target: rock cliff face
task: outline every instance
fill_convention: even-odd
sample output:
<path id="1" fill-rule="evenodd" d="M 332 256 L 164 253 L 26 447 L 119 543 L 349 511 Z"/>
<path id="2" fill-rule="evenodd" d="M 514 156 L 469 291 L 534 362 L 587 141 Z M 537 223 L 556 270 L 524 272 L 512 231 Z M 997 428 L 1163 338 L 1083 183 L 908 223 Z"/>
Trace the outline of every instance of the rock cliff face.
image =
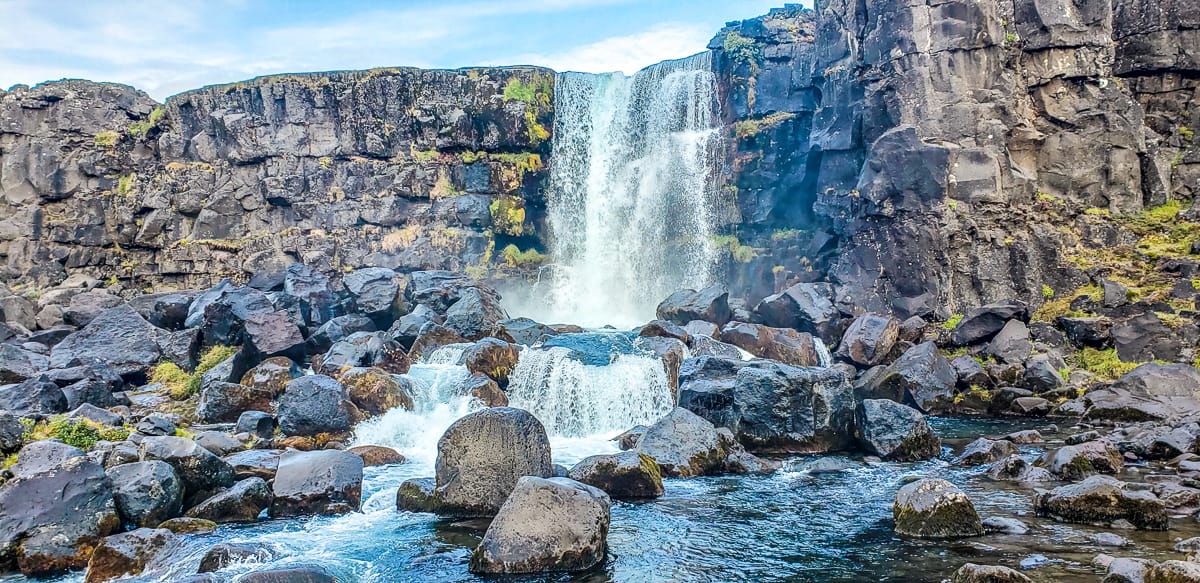
<path id="1" fill-rule="evenodd" d="M 77 269 L 134 287 L 207 285 L 224 276 L 239 278 L 297 260 L 329 270 L 369 264 L 388 267 L 461 269 L 490 260 L 495 237 L 523 242 L 532 236 L 540 204 L 536 197 L 546 154 L 553 73 L 532 68 L 437 71 L 398 69 L 270 77 L 183 93 L 160 105 L 130 87 L 81 81 L 54 82 L 0 94 L 0 248 L 10 276 L 26 276 L 34 286 L 52 285 Z"/>
<path id="2" fill-rule="evenodd" d="M 732 141 L 727 189 L 739 203 L 731 221 L 741 244 L 760 250 L 729 258 L 732 289 L 755 300 L 797 281 L 831 280 L 841 309 L 946 316 L 989 301 L 1013 297 L 1038 305 L 1048 293 L 1074 291 L 1094 275 L 1068 252 L 1131 243 L 1136 237 L 1102 219 L 1194 197 L 1200 187 L 1200 152 L 1192 132 L 1200 126 L 1200 6 L 1187 0 L 937 0 L 820 0 L 815 11 L 793 6 L 728 26 L 712 41 Z M 80 270 L 132 289 L 204 286 L 224 277 L 242 278 L 298 260 L 332 271 L 356 266 L 502 270 L 502 248 L 542 249 L 543 168 L 549 161 L 554 75 L 536 67 L 447 71 L 404 69 L 278 76 L 187 92 L 159 104 L 130 87 L 70 80 L 0 93 L 0 259 L 6 279 L 45 288 Z"/>
<path id="3" fill-rule="evenodd" d="M 991 300 L 1015 296 L 1039 304 L 1046 288 L 1066 292 L 1088 281 L 1082 269 L 1064 257 L 1064 249 L 1116 245 L 1123 234 L 1087 219 L 1104 213 L 1123 214 L 1193 196 L 1199 184 L 1200 154 L 1191 131 L 1200 125 L 1200 5 L 1182 0 L 1020 0 L 908 2 L 900 0 L 818 0 L 815 12 L 793 7 L 728 26 L 712 43 L 725 69 L 727 110 L 734 118 L 737 139 L 731 166 L 743 216 L 742 237 L 769 251 L 750 263 L 740 284 L 763 295 L 787 279 L 832 279 L 841 305 L 908 315 L 948 314 Z"/>

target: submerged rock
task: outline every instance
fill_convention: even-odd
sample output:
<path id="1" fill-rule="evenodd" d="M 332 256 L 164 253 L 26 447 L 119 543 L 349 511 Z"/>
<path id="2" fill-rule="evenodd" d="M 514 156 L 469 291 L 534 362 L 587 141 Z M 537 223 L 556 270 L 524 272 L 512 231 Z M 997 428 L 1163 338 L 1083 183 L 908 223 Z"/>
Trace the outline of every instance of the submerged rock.
<path id="1" fill-rule="evenodd" d="M 727 429 L 718 430 L 713 424 L 683 408 L 676 408 L 645 431 L 638 443 L 636 451 L 648 456 L 657 462 L 664 475 L 672 477 L 689 477 L 727 473 L 744 473 L 766 469 L 759 459 L 745 452 Z"/>
<path id="2" fill-rule="evenodd" d="M 610 517 L 610 499 L 605 493 L 593 487 L 565 478 L 542 478 L 527 476 L 521 478 L 495 517 L 471 558 L 470 571 L 476 573 L 505 573 L 509 574 L 587 570 L 602 562 L 605 557 Z"/>
<path id="3" fill-rule="evenodd" d="M 1062 486 L 1036 497 L 1035 506 L 1038 514 L 1069 522 L 1110 526 L 1115 521 L 1123 520 L 1137 528 L 1149 530 L 1167 530 L 1168 520 L 1163 503 L 1149 491 L 1129 489 L 1127 484 L 1109 476 L 1096 475 L 1088 478 L 1079 483 Z"/>
<path id="4" fill-rule="evenodd" d="M 591 456 L 580 461 L 569 471 L 567 477 L 577 481 L 600 489 L 613 498 L 621 499 L 630 498 L 652 498 L 660 496 L 664 493 L 660 469 L 654 458 L 631 450 L 616 454 Z"/>
<path id="5" fill-rule="evenodd" d="M 949 482 L 939 479 L 922 479 L 903 486 L 897 494 L 893 509 L 896 533 L 910 537 L 939 539 L 977 536 L 985 533 L 981 519 L 970 500 L 961 490 Z"/>
<path id="6" fill-rule="evenodd" d="M 85 579 L 86 583 L 100 583 L 126 575 L 139 575 L 152 563 L 159 554 L 164 553 L 179 542 L 175 534 L 168 530 L 160 529 L 140 528 L 130 532 L 113 535 L 105 538 L 96 548 L 89 561 Z"/>
<path id="7" fill-rule="evenodd" d="M 308 515 L 333 515 L 356 511 L 360 508 L 363 476 L 363 459 L 352 453 L 334 450 L 308 452 L 288 451 L 281 456 L 272 489 L 274 497 L 270 504 L 269 513 L 272 518 Z"/>

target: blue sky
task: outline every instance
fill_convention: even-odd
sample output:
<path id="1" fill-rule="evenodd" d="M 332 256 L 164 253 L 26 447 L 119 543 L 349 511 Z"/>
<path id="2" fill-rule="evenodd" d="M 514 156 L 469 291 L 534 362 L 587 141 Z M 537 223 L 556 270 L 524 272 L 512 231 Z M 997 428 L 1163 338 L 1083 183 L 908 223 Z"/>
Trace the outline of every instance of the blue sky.
<path id="1" fill-rule="evenodd" d="M 621 70 L 630 73 L 646 65 L 699 52 L 726 21 L 755 17 L 783 4 L 784 0 L 406 0 L 395 1 L 259 0 L 0 0 L 0 21 L 5 25 L 0 40 L 0 88 L 68 77 L 132 84 L 160 100 L 177 92 L 210 84 L 232 82 L 266 74 L 398 66 L 450 68 L 475 65 L 537 64 L 563 70 L 598 72 Z"/>

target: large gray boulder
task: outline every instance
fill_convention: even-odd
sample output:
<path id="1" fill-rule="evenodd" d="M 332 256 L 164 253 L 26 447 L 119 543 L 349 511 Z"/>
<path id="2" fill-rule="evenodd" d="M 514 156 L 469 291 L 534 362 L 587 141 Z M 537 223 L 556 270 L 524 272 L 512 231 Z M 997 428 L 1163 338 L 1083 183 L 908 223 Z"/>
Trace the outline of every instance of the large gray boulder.
<path id="1" fill-rule="evenodd" d="M 831 290 L 829 284 L 798 283 L 777 294 L 768 296 L 759 302 L 755 308 L 755 312 L 764 324 L 774 327 L 794 329 L 825 338 L 831 337 L 835 334 L 841 315 L 831 300 Z"/>
<path id="2" fill-rule="evenodd" d="M 186 517 L 208 520 L 217 523 L 254 523 L 262 511 L 271 505 L 273 498 L 271 487 L 260 477 L 250 477 L 235 483 L 232 487 L 221 491 L 188 510 Z"/>
<path id="3" fill-rule="evenodd" d="M 26 576 L 47 576 L 85 567 L 93 550 L 102 538 L 120 529 L 120 522 L 113 497 L 111 481 L 100 466 L 85 457 L 73 457 L 50 469 L 36 474 L 11 480 L 0 487 L 0 563 L 14 562 Z"/>
<path id="4" fill-rule="evenodd" d="M 117 465 L 107 469 L 107 473 L 112 481 L 117 511 L 125 524 L 131 524 L 140 527 L 154 527 L 169 519 L 178 517 L 182 511 L 183 485 L 173 467 L 164 461 L 144 461 Z"/>
<path id="5" fill-rule="evenodd" d="M 110 365 L 122 375 L 144 371 L 158 362 L 161 352 L 158 338 L 165 332 L 148 322 L 129 305 L 120 305 L 103 312 L 78 331 L 69 335 L 51 349 L 49 364 L 51 368 L 65 368 L 83 365 L 94 360 L 100 360 Z"/>
<path id="6" fill-rule="evenodd" d="M 647 455 L 658 463 L 663 475 L 673 477 L 689 477 L 730 473 L 745 473 L 769 469 L 767 465 L 745 451 L 728 429 L 723 428 L 719 430 L 710 422 L 685 409 L 677 407 L 646 430 L 634 451 Z"/>
<path id="7" fill-rule="evenodd" d="M 868 399 L 862 401 L 856 410 L 855 423 L 855 435 L 861 447 L 867 452 L 892 461 L 915 461 L 933 458 L 940 454 L 941 448 L 940 440 L 930 427 L 921 413 L 913 408 L 886 399 Z"/>
<path id="8" fill-rule="evenodd" d="M 313 435 L 319 433 L 337 433 L 349 431 L 362 416 L 350 399 L 349 394 L 345 387 L 333 378 L 323 375 L 310 375 L 294 379 L 289 382 L 278 404 L 278 423 L 281 430 L 288 435 Z"/>
<path id="9" fill-rule="evenodd" d="M 85 451 L 55 439 L 48 439 L 32 442 L 21 448 L 17 455 L 17 462 L 8 469 L 14 477 L 25 477 L 40 473 L 51 469 L 70 458 L 85 456 Z"/>
<path id="10" fill-rule="evenodd" d="M 1047 452 L 1044 456 L 1045 466 L 1056 475 L 1067 481 L 1077 481 L 1096 474 L 1117 474 L 1124 466 L 1121 452 L 1108 443 L 1100 441 L 1089 441 L 1081 444 L 1065 446 L 1053 452 Z"/>
<path id="11" fill-rule="evenodd" d="M 1095 475 L 1075 484 L 1066 485 L 1038 495 L 1035 500 L 1035 509 L 1039 515 L 1052 517 L 1065 522 L 1111 526 L 1113 522 L 1123 520 L 1137 528 L 1149 530 L 1166 530 L 1168 526 L 1168 517 L 1163 503 L 1151 491 L 1130 489 L 1127 484 L 1109 476 Z"/>
<path id="12" fill-rule="evenodd" d="M 900 329 L 900 322 L 894 318 L 877 314 L 867 313 L 856 318 L 843 336 L 836 354 L 839 358 L 847 359 L 859 366 L 868 367 L 881 364 L 889 354 L 898 340 Z"/>
<path id="13" fill-rule="evenodd" d="M 139 461 L 162 461 L 172 465 L 184 485 L 184 496 L 186 500 L 199 496 L 206 497 L 215 491 L 233 485 L 235 481 L 234 469 L 219 457 L 187 438 L 170 436 L 145 437 L 139 447 Z"/>
<path id="14" fill-rule="evenodd" d="M 49 359 L 44 355 L 26 350 L 12 344 L 0 344 L 0 384 L 11 383 L 19 383 L 49 368 Z"/>
<path id="15" fill-rule="evenodd" d="M 701 320 L 713 323 L 722 327 L 732 319 L 732 313 L 728 304 L 729 295 L 728 290 L 721 286 L 717 285 L 697 291 L 688 289 L 676 291 L 669 296 L 657 307 L 656 314 L 658 319 L 670 321 L 682 326 L 694 320 Z"/>
<path id="16" fill-rule="evenodd" d="M 446 312 L 445 327 L 470 340 L 479 340 L 493 334 L 499 321 L 508 319 L 508 315 L 500 304 L 499 295 L 494 292 L 476 287 L 468 287 L 460 291 L 459 298 Z"/>
<path id="17" fill-rule="evenodd" d="M 910 405 L 925 413 L 935 413 L 948 410 L 952 407 L 957 379 L 957 373 L 933 342 L 927 342 L 911 348 L 884 370 L 870 389 L 871 398 L 885 398 Z"/>
<path id="18" fill-rule="evenodd" d="M 359 456 L 345 451 L 331 450 L 303 452 L 293 450 L 283 454 L 280 458 L 273 485 L 274 498 L 270 505 L 269 513 L 272 518 L 307 515 L 331 515 L 357 511 L 361 503 L 363 461 Z"/>
<path id="19" fill-rule="evenodd" d="M 1032 583 L 1032 579 L 1016 570 L 1004 566 L 988 565 L 979 565 L 971 563 L 967 563 L 955 571 L 950 583 Z"/>
<path id="20" fill-rule="evenodd" d="M 951 332 L 951 340 L 957 346 L 969 346 L 989 340 L 1003 329 L 1009 320 L 1018 319 L 1024 321 L 1028 321 L 1028 308 L 1024 303 L 1017 301 L 1010 301 L 990 304 L 970 310 L 959 322 Z"/>
<path id="21" fill-rule="evenodd" d="M 785 328 L 774 328 L 757 324 L 738 322 L 731 322 L 722 328 L 720 340 L 724 342 L 742 349 L 758 357 L 777 361 L 794 366 L 810 367 L 820 365 L 819 355 L 816 348 L 817 339 L 812 335 Z"/>
<path id="22" fill-rule="evenodd" d="M 1167 421 L 1193 413 L 1200 408 L 1200 370 L 1188 365 L 1148 363 L 1138 367 L 1107 387 L 1090 391 L 1083 397 L 1088 406 L 1085 415 L 1088 419 L 1129 422 L 1134 421 Z"/>
<path id="23" fill-rule="evenodd" d="M 570 469 L 567 478 L 598 488 L 614 498 L 621 499 L 654 498 L 662 495 L 664 491 L 660 468 L 653 458 L 635 451 L 624 451 L 618 454 L 596 455 L 583 459 Z"/>
<path id="24" fill-rule="evenodd" d="M 471 558 L 470 569 L 472 573 L 511 574 L 587 570 L 605 559 L 610 518 L 610 499 L 605 493 L 596 488 L 565 478 L 542 478 L 526 475 L 520 479 L 492 522 Z"/>
<path id="25" fill-rule="evenodd" d="M 939 479 L 922 479 L 903 486 L 898 492 L 893 508 L 896 533 L 916 538 L 941 539 L 977 536 L 986 533 L 981 520 L 969 498 L 958 488 L 949 482 Z"/>
<path id="26" fill-rule="evenodd" d="M 372 319 L 380 329 L 387 329 L 399 317 L 403 315 L 404 307 L 401 285 L 405 280 L 394 271 L 389 269 L 374 267 L 367 267 L 343 275 L 342 282 L 354 301 L 355 311 Z"/>
<path id="27" fill-rule="evenodd" d="M 0 409 L 18 417 L 42 418 L 68 411 L 69 403 L 62 389 L 45 375 L 37 375 L 18 384 L 0 387 Z"/>
<path id="28" fill-rule="evenodd" d="M 436 492 L 442 513 L 465 517 L 494 515 L 522 476 L 548 477 L 553 475 L 548 437 L 541 422 L 527 411 L 504 407 L 494 407 L 470 414 L 452 424 L 439 440 L 436 467 Z"/>

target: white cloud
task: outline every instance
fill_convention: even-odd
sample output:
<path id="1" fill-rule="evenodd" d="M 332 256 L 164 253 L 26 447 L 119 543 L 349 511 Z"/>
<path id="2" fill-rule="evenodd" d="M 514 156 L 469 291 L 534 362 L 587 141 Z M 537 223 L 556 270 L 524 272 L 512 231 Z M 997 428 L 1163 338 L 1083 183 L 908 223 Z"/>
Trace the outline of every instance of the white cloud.
<path id="1" fill-rule="evenodd" d="M 518 64 L 540 65 L 560 71 L 574 71 L 596 73 L 604 73 L 618 71 L 631 74 L 645 67 L 662 61 L 690 56 L 703 50 L 714 32 L 706 26 L 697 24 L 677 23 L 664 23 L 642 33 L 610 38 L 573 48 L 558 54 L 528 54 L 492 61 L 489 65 Z"/>

